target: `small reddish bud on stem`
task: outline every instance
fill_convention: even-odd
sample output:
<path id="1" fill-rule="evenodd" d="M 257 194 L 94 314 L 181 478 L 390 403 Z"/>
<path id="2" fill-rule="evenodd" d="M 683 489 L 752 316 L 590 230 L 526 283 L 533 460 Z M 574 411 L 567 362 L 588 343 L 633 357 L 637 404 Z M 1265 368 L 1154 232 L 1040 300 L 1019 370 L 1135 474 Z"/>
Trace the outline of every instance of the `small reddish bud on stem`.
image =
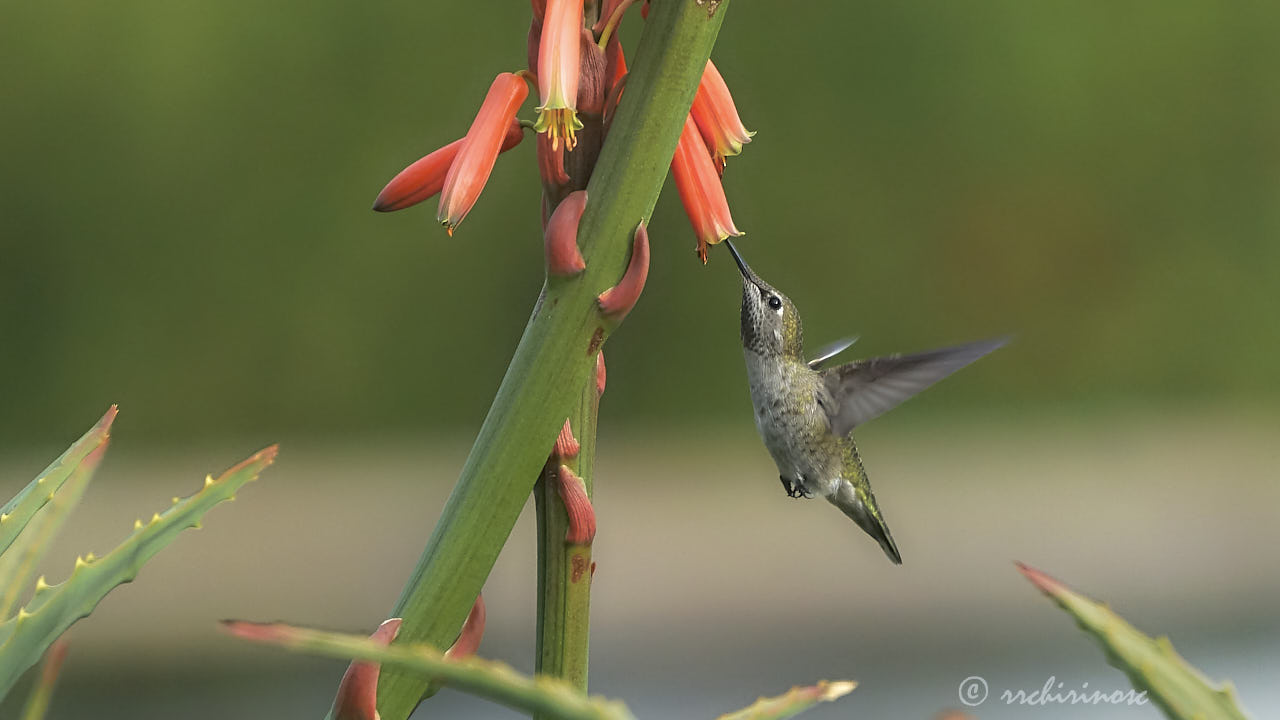
<path id="1" fill-rule="evenodd" d="M 376 703 L 376 693 L 380 670 L 380 663 L 356 661 L 350 664 L 340 683 L 334 705 L 334 716 L 336 720 L 377 720 Z M 382 623 L 370 637 L 381 644 L 388 645 L 398 633 L 401 623 L 401 618 L 392 618 Z"/>
<path id="2" fill-rule="evenodd" d="M 573 435 L 569 419 L 566 419 L 563 427 L 554 445 L 553 454 L 558 458 L 564 460 L 572 459 L 577 457 L 580 451 L 580 444 Z"/>
<path id="3" fill-rule="evenodd" d="M 606 366 L 602 351 L 597 355 L 596 382 L 597 393 L 600 397 L 605 390 L 606 384 Z"/>
<path id="4" fill-rule="evenodd" d="M 482 594 L 477 596 L 472 608 L 466 619 L 458 637 L 454 643 L 444 655 L 445 659 L 455 660 L 471 656 L 477 651 L 484 633 L 486 618 L 486 610 Z"/>
<path id="5" fill-rule="evenodd" d="M 634 306 L 644 287 L 647 277 L 649 262 L 649 247 L 646 228 L 643 220 L 635 231 L 632 251 L 628 266 L 618 284 L 600 294 L 597 299 L 600 310 L 615 322 L 620 322 Z"/>
<path id="6" fill-rule="evenodd" d="M 594 511 L 582 480 L 565 465 L 560 465 L 557 474 L 557 490 L 565 506 L 569 525 L 565 539 L 566 543 L 577 545 L 586 545 L 592 542 L 596 533 L 596 521 Z"/>
<path id="7" fill-rule="evenodd" d="M 544 245 L 548 275 L 565 277 L 575 275 L 586 269 L 577 242 L 577 234 L 579 223 L 587 202 L 587 191 L 581 190 L 569 194 L 556 208 L 549 219 L 544 232 Z"/>

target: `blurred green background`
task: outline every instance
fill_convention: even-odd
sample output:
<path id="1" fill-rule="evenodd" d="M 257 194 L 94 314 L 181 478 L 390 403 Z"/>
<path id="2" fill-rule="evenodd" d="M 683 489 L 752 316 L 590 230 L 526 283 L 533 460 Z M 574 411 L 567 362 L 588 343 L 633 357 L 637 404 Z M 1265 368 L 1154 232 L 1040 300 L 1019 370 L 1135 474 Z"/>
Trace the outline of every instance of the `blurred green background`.
<path id="1" fill-rule="evenodd" d="M 250 437 L 475 429 L 482 418 L 541 284 L 538 196 L 532 142 L 503 156 L 480 203 L 452 241 L 434 224 L 434 202 L 387 217 L 369 211 L 375 192 L 405 164 L 464 133 L 493 74 L 522 66 L 526 8 L 511 0 L 510 11 L 478 13 L 469 3 L 54 3 L 11 6 L 0 30 L 0 140 L 3 232 L 0 433 L 14 440 L 43 440 L 70 418 L 94 418 L 108 402 L 121 402 L 134 440 L 187 440 L 236 432 Z M 1274 81 L 1280 11 L 1266 4 L 1156 3 L 1087 7 L 1072 3 L 812 3 L 799 8 L 765 2 L 735 9 L 714 54 L 756 139 L 729 167 L 725 183 L 748 258 L 802 308 L 812 343 L 859 332 L 864 353 L 910 350 L 991 334 L 1015 332 L 1018 343 L 940 392 L 937 407 L 994 412 L 1216 402 L 1271 406 L 1280 396 L 1277 356 L 1280 270 L 1280 95 Z M 723 254 L 704 269 L 691 259 L 692 234 L 670 187 L 654 221 L 655 258 L 649 293 L 611 348 L 613 422 L 711 424 L 742 415 L 736 346 L 737 279 Z"/>
<path id="2" fill-rule="evenodd" d="M 991 667 L 1024 668 L 1037 688 L 1064 647 L 1107 688 L 1125 681 L 1011 574 L 1008 558 L 1030 560 L 1166 624 L 1143 629 L 1186 635 L 1239 674 L 1280 663 L 1277 581 L 1253 550 L 1278 543 L 1275 478 L 1280 304 L 1280 5 L 1249 2 L 743 2 L 732 6 L 714 55 L 755 138 L 724 178 L 746 258 L 802 309 L 811 346 L 856 332 L 860 355 L 912 350 L 1010 332 L 1016 342 L 868 429 L 863 449 L 877 487 L 909 564 L 898 574 L 825 508 L 786 506 L 751 423 L 737 337 L 738 275 L 721 250 L 705 268 L 694 259 L 692 233 L 669 183 L 651 225 L 654 255 L 646 296 L 607 348 L 610 381 L 602 416 L 602 472 L 635 479 L 612 502 L 661 512 L 692 483 L 706 504 L 682 511 L 684 538 L 708 558 L 737 557 L 742 573 L 653 575 L 651 518 L 615 518 L 641 536 L 613 538 L 631 568 L 598 603 L 599 691 L 634 700 L 680 692 L 708 714 L 815 677 L 855 674 L 871 708 L 901 709 L 903 693 L 875 695 L 873 679 L 929 684 L 919 707 L 942 708 L 984 642 Z M 123 407 L 105 483 L 123 484 L 114 529 L 175 488 L 276 439 L 286 442 L 280 465 L 236 507 L 215 511 L 203 536 L 176 544 L 169 572 L 151 569 L 78 631 L 102 648 L 77 686 L 74 650 L 66 707 L 101 708 L 114 651 L 138 661 L 145 677 L 204 676 L 209 652 L 241 690 L 208 690 L 203 703 L 244 693 L 246 676 L 264 693 L 323 665 L 314 688 L 265 702 L 283 717 L 300 694 L 322 712 L 336 677 L 334 666 L 230 648 L 207 627 L 209 618 L 239 613 L 368 630 L 392 604 L 492 397 L 543 281 L 533 142 L 503 155 L 480 202 L 452 239 L 434 224 L 434 202 L 388 216 L 368 210 L 377 190 L 407 163 L 464 133 L 494 73 L 524 67 L 527 3 L 68 2 L 8 4 L 0 34 L 0 475 L 10 494 L 114 402 Z M 725 694 L 641 683 L 626 648 L 635 617 L 607 607 L 643 587 L 704 586 L 742 604 L 707 646 L 704 668 L 751 656 L 759 666 L 721 666 Z M 836 643 L 821 613 L 857 603 L 867 584 L 878 588 L 877 636 Z M 127 606 L 166 608 L 175 586 L 218 602 L 147 636 L 127 624 Z M 796 615 L 808 618 L 813 672 L 780 672 L 765 659 L 796 642 Z M 521 605 L 489 654 L 519 662 L 532 618 Z M 785 551 L 794 531 L 856 554 L 833 569 L 820 553 Z M 763 528 L 776 551 L 739 549 L 714 539 Z M 667 608 L 652 628 L 705 628 L 712 619 Z M 1238 678 L 1247 707 L 1280 707 L 1279 696 Z M 773 572 L 790 578 L 771 605 L 749 601 Z M 529 603 L 531 568 L 513 563 L 512 602 Z M 1055 644 L 1031 652 L 1016 641 L 1030 633 L 1049 633 Z M 939 585 L 987 591 L 957 605 Z M 96 489 L 80 516 L 116 504 Z M 183 705 L 156 689 L 148 709 Z M 327 558 L 322 568 L 299 568 L 299 555 Z M 640 22 L 632 17 L 623 37 L 633 49 Z M 388 519 L 389 495 L 406 514 Z M 956 611 L 975 627 L 957 634 Z"/>

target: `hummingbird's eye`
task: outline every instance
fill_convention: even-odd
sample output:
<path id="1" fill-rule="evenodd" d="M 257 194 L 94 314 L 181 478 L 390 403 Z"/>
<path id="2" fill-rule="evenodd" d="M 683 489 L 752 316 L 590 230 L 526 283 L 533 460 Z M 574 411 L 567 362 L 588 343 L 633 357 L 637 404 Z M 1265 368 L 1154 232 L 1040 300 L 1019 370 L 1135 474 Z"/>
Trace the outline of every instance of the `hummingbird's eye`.
<path id="1" fill-rule="evenodd" d="M 770 296 L 767 301 L 770 308 L 777 310 L 781 309 L 782 305 L 782 301 L 776 296 Z"/>

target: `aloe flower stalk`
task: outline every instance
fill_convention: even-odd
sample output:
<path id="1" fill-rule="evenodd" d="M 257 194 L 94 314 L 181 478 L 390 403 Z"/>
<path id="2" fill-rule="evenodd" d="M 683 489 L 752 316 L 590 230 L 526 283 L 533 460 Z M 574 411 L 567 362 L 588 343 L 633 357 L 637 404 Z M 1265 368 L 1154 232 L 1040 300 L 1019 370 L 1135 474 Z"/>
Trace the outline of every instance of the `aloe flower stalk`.
<path id="1" fill-rule="evenodd" d="M 511 73 L 501 73 L 495 78 L 477 115 L 466 135 L 446 175 L 441 193 L 438 215 L 439 222 L 446 227 L 450 235 L 474 205 L 488 178 L 517 111 L 526 98 L 528 91 L 525 81 L 518 75 Z"/>
<path id="2" fill-rule="evenodd" d="M 539 116 L 534 127 L 535 131 L 548 134 L 553 148 L 558 148 L 562 140 L 567 150 L 572 150 L 576 144 L 576 131 L 583 127 L 576 114 L 580 65 L 580 46 L 583 27 L 583 4 L 581 0 L 547 0 L 540 35 L 537 70 L 540 95 Z"/>
<path id="3" fill-rule="evenodd" d="M 596 36 L 584 62 L 585 14 L 596 24 L 604 2 L 584 7 L 582 0 L 534 0 L 526 46 L 539 100 L 537 123 L 545 224 L 570 194 L 592 186 L 591 199 L 577 219 L 575 234 L 550 232 L 555 257 L 543 293 L 457 485 L 418 564 L 391 614 L 405 618 L 399 637 L 389 650 L 422 641 L 440 648 L 452 642 L 532 489 L 539 519 L 537 670 L 562 678 L 580 693 L 587 689 L 590 584 L 593 567 L 590 545 L 568 543 L 570 524 L 565 499 L 560 495 L 559 468 L 567 465 L 592 497 L 596 406 L 604 379 L 599 354 L 638 292 L 646 253 L 636 251 L 636 227 L 648 220 L 671 161 L 711 47 L 730 0 L 673 2 L 654 6 L 634 57 L 623 59 L 615 28 L 608 38 Z M 444 674 L 413 675 L 385 665 L 379 679 L 377 708 L 384 720 L 404 720 Z M 580 451 L 575 457 L 548 460 L 548 453 L 567 420 Z M 691 125 L 700 158 L 718 182 L 706 144 Z M 621 17 L 625 0 L 617 0 L 609 17 Z M 589 535 L 586 522 L 579 522 L 574 538 Z M 626 99 L 617 102 L 626 70 Z M 586 509 L 578 497 L 570 497 L 575 510 Z M 614 290 L 601 299 L 600 289 L 612 285 Z"/>
<path id="4" fill-rule="evenodd" d="M 729 237 L 742 235 L 733 222 L 721 181 L 703 140 L 694 121 L 691 116 L 686 118 L 683 130 L 671 163 L 671 170 L 682 202 L 697 237 L 697 254 L 705 265 L 707 261 L 707 247 L 718 243 Z"/>
<path id="5" fill-rule="evenodd" d="M 750 142 L 754 133 L 746 129 L 739 116 L 732 97 L 726 84 L 713 62 L 707 61 L 690 113 L 713 159 L 718 172 L 723 174 L 726 157 L 740 154 L 743 145 Z"/>

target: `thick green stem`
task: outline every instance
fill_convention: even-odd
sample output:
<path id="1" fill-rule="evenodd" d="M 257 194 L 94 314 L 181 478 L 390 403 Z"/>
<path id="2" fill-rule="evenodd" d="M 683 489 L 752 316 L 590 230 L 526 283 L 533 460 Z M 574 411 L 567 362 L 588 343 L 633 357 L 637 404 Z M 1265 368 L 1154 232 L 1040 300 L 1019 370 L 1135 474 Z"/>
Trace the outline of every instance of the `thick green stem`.
<path id="1" fill-rule="evenodd" d="M 571 389 L 584 387 L 593 370 L 597 351 L 612 329 L 597 310 L 596 296 L 617 282 L 627 262 L 635 227 L 651 215 L 699 80 L 729 1 L 661 0 L 653 4 L 621 102 L 588 189 L 590 199 L 580 223 L 578 237 L 587 268 L 579 277 L 548 280 L 469 456 L 423 554 L 392 613 L 405 619 L 397 641 L 447 647 L 452 643 L 514 525 L 556 435 L 579 397 Z M 404 720 L 415 707 L 430 679 L 395 669 L 381 675 L 378 707 L 383 720 Z"/>
<path id="2" fill-rule="evenodd" d="M 534 486 L 537 527 L 537 613 L 535 669 L 537 673 L 560 678 L 585 694 L 587 690 L 590 616 L 591 545 L 569 544 L 566 540 L 569 524 L 567 512 L 559 493 L 559 467 L 563 464 L 582 480 L 588 498 L 593 497 L 595 441 L 600 396 L 593 376 L 577 391 L 579 402 L 567 420 L 571 432 L 578 445 L 578 453 L 572 457 L 562 457 L 553 451 Z M 544 201 L 550 215 L 569 192 L 586 189 L 599 158 L 604 137 L 603 116 L 580 114 L 583 123 L 575 150 L 565 154 L 565 169 L 571 181 L 563 187 L 548 188 L 544 182 Z"/>
<path id="3" fill-rule="evenodd" d="M 535 670 L 538 674 L 558 677 L 585 693 L 587 689 L 589 643 L 590 595 L 592 576 L 592 550 L 590 544 L 571 544 L 565 541 L 570 522 L 557 488 L 559 465 L 567 465 L 584 483 L 589 498 L 593 493 L 594 463 L 598 395 L 593 378 L 580 395 L 579 406 L 568 420 L 581 449 L 575 458 L 562 458 L 553 454 L 546 464 L 534 490 L 538 529 L 538 615 Z"/>

